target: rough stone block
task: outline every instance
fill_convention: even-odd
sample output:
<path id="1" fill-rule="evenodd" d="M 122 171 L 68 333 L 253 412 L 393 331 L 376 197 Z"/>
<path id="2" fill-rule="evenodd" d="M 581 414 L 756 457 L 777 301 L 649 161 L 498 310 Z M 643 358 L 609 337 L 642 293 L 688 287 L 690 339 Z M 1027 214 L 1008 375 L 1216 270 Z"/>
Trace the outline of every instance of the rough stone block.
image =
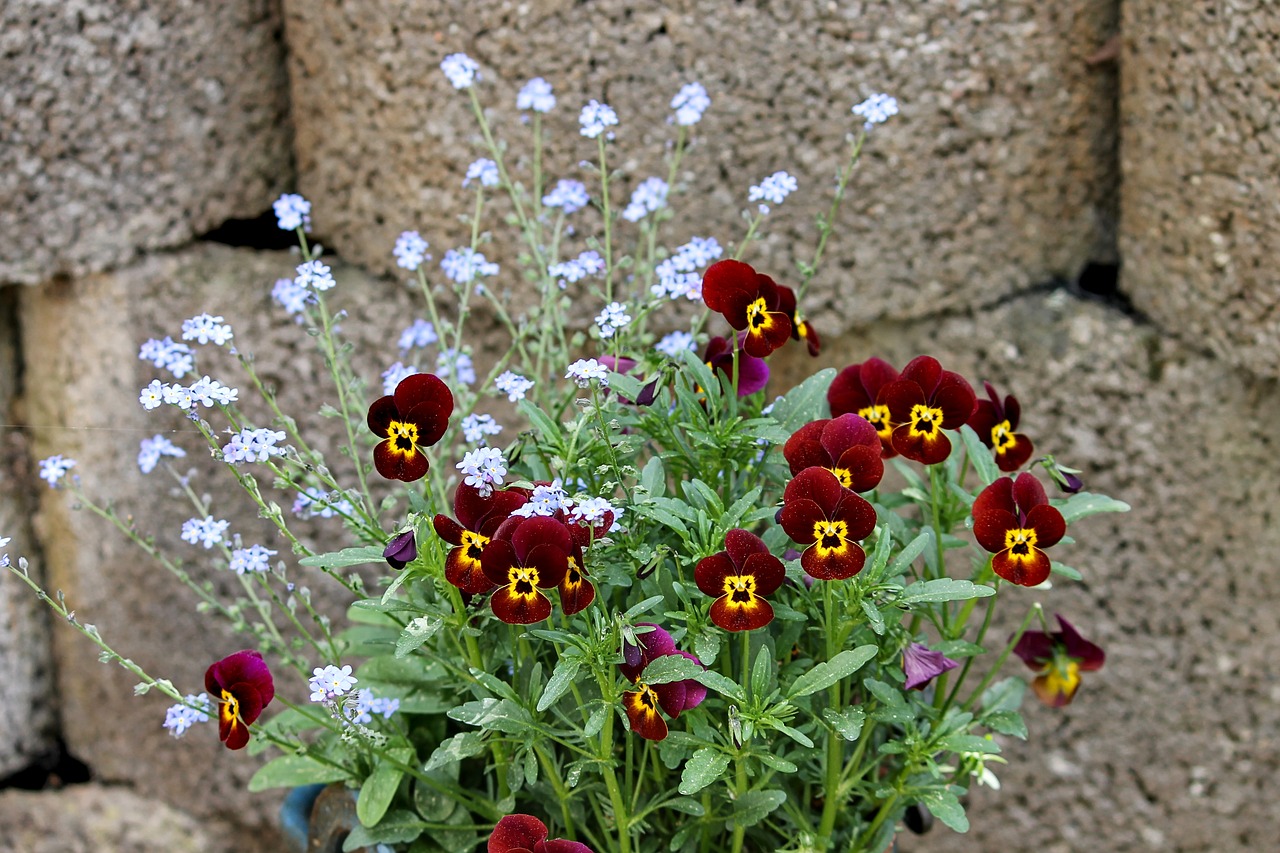
<path id="1" fill-rule="evenodd" d="M 801 190 L 776 209 L 751 257 L 786 282 L 797 260 L 808 260 L 816 239 L 814 215 L 828 206 L 830 187 L 847 151 L 845 137 L 858 126 L 849 106 L 878 91 L 898 96 L 903 112 L 874 133 L 807 308 L 841 328 L 879 316 L 909 316 L 986 301 L 1053 277 L 1074 277 L 1088 260 L 1113 257 L 1113 67 L 1085 62 L 1115 29 L 1114 3 L 1093 0 L 1058 3 L 905 3 L 886 0 L 852 3 L 601 2 L 589 4 L 486 2 L 458 5 L 429 0 L 348 7 L 312 0 L 285 0 L 301 190 L 314 202 L 315 231 L 349 260 L 382 271 L 394 271 L 390 250 L 400 230 L 418 228 L 436 247 L 436 256 L 467 241 L 472 192 L 460 186 L 468 163 L 483 154 L 466 92 L 454 91 L 437 66 L 446 54 L 463 50 L 481 63 L 479 94 L 501 136 L 510 139 L 512 174 L 531 186 L 528 136 L 514 107 L 518 87 L 535 75 L 553 82 L 560 103 L 549 116 L 548 177 L 595 181 L 578 161 L 595 159 L 595 143 L 578 136 L 577 111 L 590 98 L 606 99 L 621 116 L 612 160 L 628 172 L 613 196 L 616 209 L 645 175 L 664 175 L 663 142 L 674 137 L 667 103 L 684 82 L 702 81 L 714 100 L 678 177 L 685 186 L 663 238 L 674 248 L 696 233 L 727 243 L 741 240 L 748 187 L 779 169 L 797 175 Z M 482 226 L 499 232 L 488 256 L 515 263 L 500 208 Z M 576 213 L 580 231 L 598 232 L 598 213 Z M 635 239 L 635 226 L 621 222 L 622 243 Z M 520 280 L 511 266 L 505 281 Z"/>
<path id="2" fill-rule="evenodd" d="M 292 179 L 287 85 L 278 4 L 272 0 L 236 0 L 214 3 L 81 0 L 6 2 L 0 20 L 0 115 L 4 115 L 5 141 L 0 150 L 0 282 L 38 283 L 57 275 L 82 275 L 128 262 L 140 251 L 175 246 L 231 217 L 256 217 Z"/>
<path id="3" fill-rule="evenodd" d="M 1280 280 L 1273 271 L 1280 248 L 1278 228 L 1280 185 L 1280 12 L 1273 4 L 1255 2 L 1165 3 L 1141 0 L 1123 3 L 1125 47 L 1122 57 L 1121 140 L 1123 183 L 1120 244 L 1124 260 L 1121 285 L 1137 307 L 1193 346 L 1206 348 L 1263 376 L 1280 377 Z"/>

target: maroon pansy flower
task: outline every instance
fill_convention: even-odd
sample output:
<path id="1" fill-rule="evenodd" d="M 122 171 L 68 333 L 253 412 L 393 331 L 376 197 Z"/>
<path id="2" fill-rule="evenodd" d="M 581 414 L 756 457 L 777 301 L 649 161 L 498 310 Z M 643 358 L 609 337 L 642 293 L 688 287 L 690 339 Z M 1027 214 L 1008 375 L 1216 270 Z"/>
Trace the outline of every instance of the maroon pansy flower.
<path id="1" fill-rule="evenodd" d="M 205 675 L 205 690 L 218 705 L 219 737 L 229 749 L 242 749 L 249 741 L 249 728 L 275 696 L 272 676 L 260 653 L 254 650 L 241 650 L 217 661 L 208 668 Z"/>
<path id="2" fill-rule="evenodd" d="M 738 362 L 738 397 L 747 396 L 763 389 L 769 380 L 770 372 L 766 362 L 761 358 L 757 358 L 740 350 Z M 721 372 L 732 381 L 733 367 L 733 345 L 729 340 L 715 335 L 709 341 L 702 360 L 714 371 Z"/>
<path id="3" fill-rule="evenodd" d="M 907 364 L 897 380 L 884 386 L 878 395 L 877 404 L 887 405 L 893 429 L 891 438 L 893 449 L 906 458 L 925 464 L 936 464 L 946 460 L 952 445 L 942 430 L 955 429 L 968 422 L 976 405 L 976 396 L 967 380 L 954 372 L 943 370 L 938 361 L 930 356 L 919 356 Z"/>
<path id="4" fill-rule="evenodd" d="M 1020 406 L 1015 396 L 1007 395 L 1002 403 L 995 389 L 989 382 L 984 382 L 984 387 L 989 399 L 979 400 L 969 423 L 983 443 L 994 451 L 995 460 L 1000 470 L 1011 473 L 1024 465 L 1033 453 L 1033 444 L 1026 436 L 1016 432 L 1020 417 Z"/>
<path id="5" fill-rule="evenodd" d="M 587 608 L 595 599 L 596 591 L 586 574 L 582 548 L 574 542 L 567 557 L 567 568 L 558 588 L 562 611 L 567 615 L 573 615 Z M 581 525 L 571 525 L 570 530 L 572 540 L 572 527 L 581 527 Z"/>
<path id="6" fill-rule="evenodd" d="M 839 373 L 828 390 L 827 397 L 832 416 L 836 417 L 848 413 L 856 414 L 865 419 L 875 428 L 880 439 L 884 459 L 898 454 L 892 447 L 892 428 L 888 407 L 879 401 L 879 395 L 883 387 L 898 380 L 899 372 L 881 358 L 871 358 L 864 362 L 848 366 Z"/>
<path id="7" fill-rule="evenodd" d="M 492 541 L 484 547 L 481 558 L 483 574 L 498 588 L 489 599 L 495 616 L 507 624 L 531 624 L 545 620 L 552 612 L 551 601 L 538 590 L 559 587 L 566 573 L 573 545 L 569 527 L 556 519 L 538 516 L 530 518 L 511 517 L 498 528 Z"/>
<path id="8" fill-rule="evenodd" d="M 815 329 L 799 315 L 796 295 L 791 288 L 779 284 L 779 310 L 788 315 L 792 325 L 792 339 L 805 342 L 811 357 L 817 357 L 821 349 L 820 337 Z"/>
<path id="9" fill-rule="evenodd" d="M 431 374 L 414 374 L 403 379 L 397 386 L 393 394 L 379 398 L 370 407 L 367 417 L 369 428 L 384 439 L 374 448 L 374 467 L 383 478 L 412 482 L 425 476 L 430 467 L 423 449 L 437 443 L 446 431 L 454 403 L 452 393 L 442 380 Z"/>
<path id="10" fill-rule="evenodd" d="M 522 814 L 514 814 L 503 817 L 495 826 L 487 845 L 487 853 L 594 853 L 586 844 L 561 839 L 547 840 L 549 832 L 545 824 L 533 816 Z"/>
<path id="11" fill-rule="evenodd" d="M 726 550 L 701 559 L 695 569 L 695 581 L 701 591 L 716 598 L 710 609 L 710 617 L 716 625 L 727 631 L 753 630 L 767 625 L 773 618 L 773 608 L 764 598 L 777 590 L 785 579 L 785 570 L 780 560 L 772 555 L 759 537 L 745 530 L 734 528 L 726 534 Z"/>
<path id="12" fill-rule="evenodd" d="M 721 313 L 735 330 L 747 332 L 742 346 L 747 353 L 758 358 L 764 358 L 783 345 L 792 334 L 791 322 L 786 313 L 781 310 L 779 288 L 769 276 L 757 272 L 748 264 L 735 260 L 722 260 L 710 266 L 704 274 L 702 289 L 704 302 L 714 311 Z"/>
<path id="13" fill-rule="evenodd" d="M 384 549 L 383 556 L 387 563 L 394 569 L 399 570 L 417 558 L 417 549 L 414 529 L 410 529 L 398 534 L 390 539 Z"/>
<path id="14" fill-rule="evenodd" d="M 480 556 L 498 528 L 513 512 L 528 501 L 528 492 L 521 489 L 494 491 L 488 496 L 482 496 L 475 487 L 463 483 L 456 488 L 454 499 L 454 510 L 457 520 L 438 513 L 433 520 L 433 527 L 442 539 L 455 546 L 446 557 L 445 576 L 449 582 L 468 594 L 475 595 L 487 593 L 495 587 L 484 574 Z"/>
<path id="15" fill-rule="evenodd" d="M 784 446 L 783 452 L 793 476 L 810 467 L 822 467 L 832 472 L 844 487 L 855 492 L 864 492 L 874 488 L 879 484 L 884 472 L 879 435 L 874 426 L 860 416 L 850 413 L 831 419 L 821 419 L 805 425 L 795 432 Z"/>
<path id="16" fill-rule="evenodd" d="M 903 652 L 903 668 L 905 676 L 904 689 L 921 689 L 937 676 L 958 666 L 958 662 L 946 657 L 940 652 L 932 650 L 919 643 L 911 642 Z"/>
<path id="17" fill-rule="evenodd" d="M 808 574 L 818 580 L 848 579 L 862 570 L 866 554 L 858 543 L 875 529 L 876 515 L 874 508 L 862 497 L 844 488 L 834 474 L 822 467 L 812 467 L 803 471 L 789 482 L 784 492 L 783 505 L 777 517 L 784 531 L 798 544 L 808 546 L 801 556 L 801 565 Z"/>
<path id="18" fill-rule="evenodd" d="M 1016 584 L 1029 587 L 1039 585 L 1050 575 L 1051 561 L 1042 549 L 1050 547 L 1063 538 L 1066 527 L 1062 514 L 1049 504 L 1044 488 L 1032 474 L 1025 472 L 1015 478 L 1001 477 L 984 489 L 977 497 L 972 508 L 975 538 L 982 547 L 993 554 L 992 569 L 999 577 Z"/>
<path id="19" fill-rule="evenodd" d="M 1038 674 L 1032 685 L 1039 700 L 1049 707 L 1063 707 L 1071 702 L 1080 683 L 1080 672 L 1100 670 L 1105 661 L 1105 652 L 1097 645 L 1083 638 L 1069 622 L 1059 615 L 1054 614 L 1062 630 L 1058 632 L 1026 631 L 1012 651 Z"/>
<path id="20" fill-rule="evenodd" d="M 647 739 L 657 741 L 663 740 L 668 732 L 667 724 L 659 713 L 659 708 L 674 720 L 683 712 L 698 706 L 706 698 L 707 690 L 701 683 L 691 679 L 656 685 L 644 683 L 643 672 L 652 661 L 670 655 L 681 655 L 701 665 L 701 661 L 692 654 L 678 650 L 669 634 L 659 626 L 648 623 L 638 623 L 654 628 L 650 632 L 637 635 L 635 645 L 626 644 L 623 649 L 624 661 L 619 667 L 627 678 L 636 683 L 637 690 L 623 693 L 623 705 L 633 732 Z"/>

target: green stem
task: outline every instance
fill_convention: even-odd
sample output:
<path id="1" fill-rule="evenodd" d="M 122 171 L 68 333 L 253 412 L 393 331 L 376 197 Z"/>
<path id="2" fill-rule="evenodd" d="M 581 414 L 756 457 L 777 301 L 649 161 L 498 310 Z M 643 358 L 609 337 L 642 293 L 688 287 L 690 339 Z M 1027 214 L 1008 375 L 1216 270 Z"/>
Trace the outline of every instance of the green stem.
<path id="1" fill-rule="evenodd" d="M 968 711 L 981 696 L 983 692 L 998 673 L 1011 652 L 1026 631 L 1037 614 L 1042 614 L 1041 604 L 1036 603 L 1029 610 L 1026 616 L 1017 630 L 1007 643 L 1004 649 L 987 674 L 960 708 L 964 711 Z"/>
<path id="2" fill-rule="evenodd" d="M 819 221 L 820 234 L 812 262 L 802 269 L 802 278 L 797 291 L 797 305 L 801 302 L 806 294 L 809 285 L 820 266 L 828 239 L 834 228 L 834 222 L 855 167 L 860 159 L 860 154 L 867 135 L 864 129 L 852 144 L 850 157 L 840 175 L 832 204 L 825 218 Z"/>

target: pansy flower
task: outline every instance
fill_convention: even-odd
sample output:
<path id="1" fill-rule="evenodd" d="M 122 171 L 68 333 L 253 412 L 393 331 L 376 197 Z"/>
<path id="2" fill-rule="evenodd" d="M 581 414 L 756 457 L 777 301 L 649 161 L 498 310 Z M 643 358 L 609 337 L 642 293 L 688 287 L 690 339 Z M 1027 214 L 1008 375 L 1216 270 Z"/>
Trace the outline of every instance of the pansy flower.
<path id="1" fill-rule="evenodd" d="M 828 390 L 827 397 L 832 416 L 836 417 L 848 413 L 854 413 L 867 420 L 876 430 L 881 442 L 883 458 L 888 458 L 898 455 L 892 445 L 893 426 L 890 419 L 888 406 L 879 401 L 879 393 L 885 386 L 899 379 L 898 371 L 881 359 L 873 357 L 864 362 L 848 366 L 837 375 Z"/>
<path id="2" fill-rule="evenodd" d="M 743 529 L 735 528 L 726 533 L 726 549 L 701 560 L 695 568 L 695 578 L 698 588 L 707 595 L 717 597 L 710 609 L 710 617 L 716 625 L 727 631 L 753 630 L 767 625 L 773 618 L 773 609 L 765 597 L 776 591 L 785 579 L 785 570 L 780 560 L 772 555 L 759 537 Z"/>
<path id="3" fill-rule="evenodd" d="M 740 350 L 738 360 L 738 397 L 747 396 L 763 389 L 769 380 L 770 372 L 766 361 Z M 732 381 L 733 369 L 733 345 L 727 338 L 712 336 L 703 355 L 703 360 L 712 370 L 721 372 Z"/>
<path id="4" fill-rule="evenodd" d="M 431 374 L 415 374 L 400 380 L 393 394 L 379 398 L 370 407 L 367 417 L 369 428 L 384 439 L 374 449 L 375 468 L 383 478 L 412 482 L 425 476 L 429 468 L 429 463 L 423 450 L 437 443 L 446 431 L 454 403 L 452 393 L 442 380 Z"/>
<path id="5" fill-rule="evenodd" d="M 783 345 L 792 333 L 791 322 L 786 313 L 780 309 L 780 290 L 770 277 L 756 272 L 749 264 L 735 260 L 723 260 L 711 265 L 704 274 L 702 289 L 704 301 L 711 310 L 721 313 L 735 330 L 747 332 L 742 346 L 747 353 L 758 358 L 764 358 Z"/>
<path id="6" fill-rule="evenodd" d="M 1055 614 L 1062 631 L 1056 632 L 1026 631 L 1012 651 L 1038 674 L 1031 686 L 1041 702 L 1049 707 L 1061 707 L 1070 704 L 1079 685 L 1081 672 L 1096 671 L 1105 663 L 1105 652 L 1097 645 L 1083 638 L 1067 620 Z"/>
<path id="7" fill-rule="evenodd" d="M 539 590 L 558 587 L 566 576 L 573 547 L 570 531 L 562 521 L 542 516 L 527 518 L 512 516 L 499 527 L 481 555 L 482 573 L 498 588 L 489 599 L 495 616 L 509 624 L 532 624 L 547 619 L 552 613 L 551 601 Z"/>
<path id="8" fill-rule="evenodd" d="M 1043 550 L 1057 543 L 1064 536 L 1066 527 L 1062 514 L 1049 504 L 1044 488 L 1032 474 L 1025 472 L 1015 478 L 1001 477 L 984 489 L 975 500 L 972 510 L 975 538 L 982 547 L 993 554 L 992 569 L 999 577 L 1016 584 L 1029 587 L 1039 585 L 1049 576 L 1051 563 Z"/>
<path id="9" fill-rule="evenodd" d="M 596 591 L 586 574 L 582 548 L 573 542 L 568 554 L 565 574 L 559 584 L 558 589 L 562 611 L 567 615 L 573 615 L 585 609 L 594 601 Z M 582 525 L 572 525 L 577 528 Z"/>
<path id="10" fill-rule="evenodd" d="M 243 748 L 249 741 L 249 726 L 255 721 L 275 696 L 272 676 L 260 653 L 254 650 L 242 650 L 217 661 L 208 668 L 205 675 L 205 690 L 218 704 L 219 738 L 229 748 L 235 750 Z"/>
<path id="11" fill-rule="evenodd" d="M 618 667 L 628 679 L 636 683 L 637 690 L 623 693 L 623 704 L 633 731 L 644 738 L 657 741 L 665 738 L 668 732 L 667 724 L 658 712 L 659 708 L 674 720 L 680 713 L 698 706 L 707 696 L 707 688 L 693 678 L 659 685 L 649 685 L 644 682 L 643 672 L 652 661 L 665 656 L 680 655 L 701 665 L 701 661 L 694 655 L 678 650 L 670 635 L 662 628 L 651 623 L 637 623 L 654 630 L 636 636 L 636 644 L 623 644 L 624 662 Z"/>
<path id="12" fill-rule="evenodd" d="M 389 540 L 383 551 L 383 557 L 392 568 L 398 570 L 417 558 L 417 548 L 414 528 L 411 528 L 396 535 Z"/>
<path id="13" fill-rule="evenodd" d="M 968 423 L 985 445 L 993 449 L 996 463 L 1001 471 L 1014 472 L 1028 461 L 1033 452 L 1033 444 L 1026 436 L 1016 432 L 1020 417 L 1020 405 L 1014 396 L 1008 395 L 1001 401 L 994 387 L 988 382 L 984 382 L 984 387 L 989 399 L 977 401 L 977 406 Z"/>
<path id="14" fill-rule="evenodd" d="M 791 288 L 779 284 L 779 310 L 787 315 L 792 325 L 791 337 L 795 340 L 804 342 L 811 357 L 816 357 L 820 354 L 821 344 L 820 337 L 815 329 L 799 315 L 796 295 Z"/>
<path id="15" fill-rule="evenodd" d="M 481 495 L 477 488 L 463 483 L 456 488 L 454 499 L 454 510 L 457 520 L 441 514 L 434 516 L 433 523 L 436 533 L 445 541 L 455 546 L 446 557 L 445 576 L 449 582 L 468 594 L 475 595 L 487 593 L 496 585 L 482 572 L 481 555 L 497 529 L 513 512 L 528 501 L 528 492 L 520 489 L 495 490 L 487 497 Z"/>
<path id="16" fill-rule="evenodd" d="M 915 689 L 922 689 L 932 680 L 943 673 L 959 666 L 958 662 L 944 656 L 941 652 L 932 650 L 920 643 L 912 642 L 904 649 L 902 665 L 905 677 L 904 688 L 908 690 Z"/>
<path id="17" fill-rule="evenodd" d="M 887 406 L 893 429 L 891 439 L 893 449 L 906 458 L 925 464 L 936 464 L 946 460 L 952 445 L 942 430 L 958 428 L 969 420 L 976 405 L 976 396 L 968 382 L 958 374 L 943 369 L 937 360 L 929 356 L 919 356 L 907 364 L 897 380 L 884 386 L 878 395 L 877 403 Z"/>
<path id="18" fill-rule="evenodd" d="M 808 574 L 818 580 L 834 580 L 852 578 L 864 567 L 865 553 L 858 543 L 875 529 L 876 517 L 875 509 L 862 497 L 844 488 L 834 474 L 822 467 L 810 467 L 793 478 L 784 491 L 783 506 L 778 515 L 778 521 L 786 533 L 798 544 L 808 546 L 801 555 L 801 565 Z"/>
<path id="19" fill-rule="evenodd" d="M 794 476 L 808 468 L 817 466 L 831 471 L 845 488 L 855 492 L 864 492 L 877 487 L 883 475 L 884 467 L 881 455 L 881 444 L 876 428 L 859 415 L 848 413 L 832 419 L 821 419 L 805 425 L 795 432 L 784 446 L 783 453 Z"/>
<path id="20" fill-rule="evenodd" d="M 594 853 L 587 845 L 577 842 L 560 839 L 548 840 L 549 830 L 543 822 L 533 816 L 522 814 L 513 814 L 504 817 L 496 824 L 487 844 L 487 853 Z"/>

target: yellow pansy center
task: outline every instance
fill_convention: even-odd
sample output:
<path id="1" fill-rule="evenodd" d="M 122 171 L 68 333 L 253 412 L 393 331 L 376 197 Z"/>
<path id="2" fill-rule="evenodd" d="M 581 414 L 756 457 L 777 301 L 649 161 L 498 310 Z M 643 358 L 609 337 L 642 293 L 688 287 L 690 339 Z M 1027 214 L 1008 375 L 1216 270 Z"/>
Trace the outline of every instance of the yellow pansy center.
<path id="1" fill-rule="evenodd" d="M 944 415 L 940 408 L 928 406 L 924 404 L 914 404 L 910 414 L 910 433 L 911 437 L 923 436 L 930 439 L 936 436 L 940 430 Z"/>
<path id="2" fill-rule="evenodd" d="M 463 531 L 461 535 L 461 560 L 468 566 L 479 566 L 484 547 L 489 543 L 490 538 L 471 531 Z"/>
<path id="3" fill-rule="evenodd" d="M 768 308 L 764 298 L 760 296 L 748 306 L 746 314 L 749 328 L 753 331 L 757 331 L 771 324 L 768 315 Z"/>
<path id="4" fill-rule="evenodd" d="M 1079 667 L 1076 661 L 1068 658 L 1064 663 L 1056 660 L 1050 664 L 1041 677 L 1046 691 L 1054 695 L 1071 697 L 1080 683 Z"/>
<path id="5" fill-rule="evenodd" d="M 397 454 L 411 457 L 415 452 L 419 437 L 418 428 L 415 423 L 392 420 L 387 429 L 387 437 L 390 443 L 390 449 Z"/>
<path id="6" fill-rule="evenodd" d="M 1035 529 L 1023 528 L 1015 528 L 1005 531 L 1005 547 L 1014 558 L 1028 559 L 1034 554 L 1037 537 Z"/>
<path id="7" fill-rule="evenodd" d="M 225 688 L 221 690 L 220 697 L 222 701 L 220 708 L 220 715 L 222 720 L 226 722 L 234 722 L 239 715 L 239 700 L 230 692 Z"/>
<path id="8" fill-rule="evenodd" d="M 857 410 L 857 414 L 869 422 L 876 430 L 879 436 L 883 438 L 889 438 L 892 433 L 889 410 L 886 405 L 874 405 Z"/>
<path id="9" fill-rule="evenodd" d="M 814 547 L 820 557 L 827 557 L 836 554 L 843 554 L 847 549 L 848 526 L 844 521 L 828 521 L 824 520 L 816 522 L 813 527 Z"/>
<path id="10" fill-rule="evenodd" d="M 848 469 L 842 468 L 827 468 L 837 479 L 844 488 L 852 488 L 852 474 Z"/>
<path id="11" fill-rule="evenodd" d="M 1008 420 L 1004 420 L 992 428 L 991 433 L 992 447 L 996 453 L 1002 454 L 1012 449 L 1016 442 L 1016 437 L 1012 430 Z"/>
<path id="12" fill-rule="evenodd" d="M 511 594 L 528 599 L 534 599 L 540 597 L 536 590 L 540 579 L 538 571 L 535 567 L 512 566 L 508 571 L 509 589 Z"/>
<path id="13" fill-rule="evenodd" d="M 730 602 L 737 605 L 750 605 L 757 599 L 756 590 L 757 586 L 756 579 L 753 575 L 730 575 L 725 577 L 723 584 L 724 592 Z"/>

